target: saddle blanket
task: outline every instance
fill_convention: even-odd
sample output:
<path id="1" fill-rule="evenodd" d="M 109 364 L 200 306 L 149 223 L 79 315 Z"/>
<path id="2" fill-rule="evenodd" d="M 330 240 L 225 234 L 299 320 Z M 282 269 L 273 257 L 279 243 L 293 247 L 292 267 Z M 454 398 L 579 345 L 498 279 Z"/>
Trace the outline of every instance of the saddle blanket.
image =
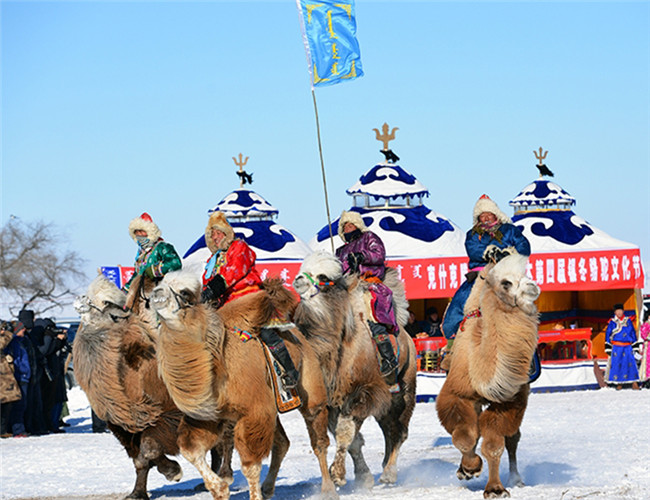
<path id="1" fill-rule="evenodd" d="M 260 341 L 264 352 L 271 379 L 276 401 L 276 405 L 278 409 L 279 413 L 285 413 L 301 406 L 302 402 L 296 390 L 294 389 L 288 390 L 284 388 L 281 380 L 282 370 L 280 366 L 273 357 L 269 349 L 264 343 Z"/>

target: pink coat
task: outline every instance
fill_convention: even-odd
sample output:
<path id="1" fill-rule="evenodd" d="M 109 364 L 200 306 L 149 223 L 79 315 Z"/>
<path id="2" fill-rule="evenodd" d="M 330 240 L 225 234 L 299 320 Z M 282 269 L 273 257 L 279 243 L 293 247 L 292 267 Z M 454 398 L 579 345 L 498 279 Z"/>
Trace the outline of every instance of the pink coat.
<path id="1" fill-rule="evenodd" d="M 646 380 L 650 378 L 650 322 L 646 322 L 641 325 L 639 332 L 639 336 L 642 341 L 643 339 L 643 347 L 641 364 L 639 368 L 639 379 L 642 381 Z"/>

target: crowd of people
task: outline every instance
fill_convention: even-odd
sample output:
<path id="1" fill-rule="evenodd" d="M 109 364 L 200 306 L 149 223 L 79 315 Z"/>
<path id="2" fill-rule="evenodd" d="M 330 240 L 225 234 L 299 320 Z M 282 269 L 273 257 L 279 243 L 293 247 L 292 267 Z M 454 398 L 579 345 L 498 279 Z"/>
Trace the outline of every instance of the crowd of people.
<path id="1" fill-rule="evenodd" d="M 2 351 L 0 362 L 0 438 L 21 437 L 64 432 L 63 427 L 67 425 L 62 419 L 66 414 L 67 389 L 65 373 L 71 358 L 71 349 L 67 339 L 67 329 L 59 328 L 51 318 L 35 318 L 32 310 L 21 310 L 17 320 L 3 321 L 0 326 L 0 347 Z"/>

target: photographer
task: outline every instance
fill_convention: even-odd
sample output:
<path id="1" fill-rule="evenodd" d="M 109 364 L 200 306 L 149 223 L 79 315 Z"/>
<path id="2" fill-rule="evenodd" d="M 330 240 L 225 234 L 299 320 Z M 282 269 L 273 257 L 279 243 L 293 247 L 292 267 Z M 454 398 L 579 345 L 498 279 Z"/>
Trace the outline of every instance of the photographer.
<path id="1" fill-rule="evenodd" d="M 65 330 L 57 327 L 51 319 L 37 319 L 34 324 L 35 328 L 43 328 L 43 342 L 38 348 L 45 358 L 44 371 L 44 376 L 41 381 L 41 389 L 43 400 L 43 411 L 46 425 L 49 431 L 53 433 L 65 432 L 60 427 L 60 421 L 63 404 L 67 399 L 64 374 L 64 359 L 67 354 L 68 344 Z"/>

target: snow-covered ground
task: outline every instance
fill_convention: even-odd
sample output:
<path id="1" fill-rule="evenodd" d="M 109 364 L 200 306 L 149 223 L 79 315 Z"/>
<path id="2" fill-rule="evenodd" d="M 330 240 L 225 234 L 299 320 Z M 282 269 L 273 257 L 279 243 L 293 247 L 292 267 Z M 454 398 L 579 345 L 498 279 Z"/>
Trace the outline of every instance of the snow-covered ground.
<path id="1" fill-rule="evenodd" d="M 650 499 L 650 391 L 601 389 L 596 391 L 544 394 L 532 394 L 522 427 L 522 438 L 519 449 L 519 469 L 527 487 L 510 488 L 512 498 L 525 500 L 618 499 Z M 66 419 L 71 425 L 66 434 L 2 440 L 0 444 L 1 469 L 0 490 L 2 499 L 40 498 L 112 500 L 122 498 L 131 491 L 135 476 L 133 465 L 112 434 L 91 434 L 90 409 L 82 391 L 76 386 L 69 394 L 70 416 Z M 450 438 L 438 422 L 434 403 L 418 403 L 410 427 L 410 435 L 400 454 L 397 486 L 376 486 L 371 490 L 356 490 L 348 458 L 348 484 L 338 490 L 342 500 L 379 499 L 395 500 L 416 499 L 480 499 L 487 479 L 487 469 L 479 478 L 462 483 L 454 476 L 461 454 L 452 446 Z M 279 474 L 275 499 L 294 500 L 317 496 L 320 486 L 318 467 L 310 448 L 305 426 L 298 412 L 293 411 L 281 417 L 292 443 Z M 149 491 L 152 499 L 183 499 L 210 500 L 210 494 L 193 490 L 201 481 L 196 469 L 180 457 L 184 475 L 180 482 L 171 484 L 155 471 L 150 472 Z M 383 440 L 376 422 L 368 420 L 362 430 L 366 439 L 365 456 L 377 480 L 383 456 Z M 238 470 L 239 465 L 235 457 L 233 464 L 235 475 L 231 499 L 248 499 L 246 481 Z M 507 458 L 503 457 L 501 471 L 502 480 L 507 480 Z"/>

